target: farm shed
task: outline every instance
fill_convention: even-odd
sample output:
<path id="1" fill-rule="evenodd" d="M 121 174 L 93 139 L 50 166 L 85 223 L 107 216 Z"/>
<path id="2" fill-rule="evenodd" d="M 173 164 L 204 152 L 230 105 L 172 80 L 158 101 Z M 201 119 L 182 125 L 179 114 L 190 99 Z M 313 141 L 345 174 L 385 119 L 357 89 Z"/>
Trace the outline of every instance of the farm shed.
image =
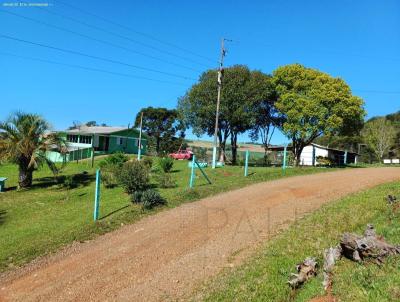
<path id="1" fill-rule="evenodd" d="M 300 161 L 300 165 L 307 166 L 314 166 L 318 165 L 318 157 L 321 157 L 329 159 L 336 165 L 351 164 L 357 164 L 358 153 L 332 148 L 312 143 L 304 148 L 301 154 Z M 281 146 L 270 146 L 269 149 L 271 151 L 283 151 L 285 147 Z M 292 147 L 288 145 L 287 150 L 291 152 Z"/>

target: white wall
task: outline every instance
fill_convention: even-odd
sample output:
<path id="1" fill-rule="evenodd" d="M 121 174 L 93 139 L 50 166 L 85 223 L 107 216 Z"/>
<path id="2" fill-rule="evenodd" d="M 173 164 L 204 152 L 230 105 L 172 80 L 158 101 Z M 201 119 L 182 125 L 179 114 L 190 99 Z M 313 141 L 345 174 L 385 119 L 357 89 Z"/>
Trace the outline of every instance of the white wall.
<path id="1" fill-rule="evenodd" d="M 305 146 L 301 154 L 300 160 L 300 164 L 303 165 L 308 166 L 312 166 L 313 164 L 313 149 L 314 147 L 311 145 Z M 328 150 L 316 147 L 315 146 L 315 158 L 319 157 L 317 156 L 328 157 Z M 317 164 L 318 164 L 317 160 L 316 163 Z"/>
<path id="2" fill-rule="evenodd" d="M 301 154 L 300 159 L 300 164 L 303 165 L 307 166 L 311 166 L 313 162 L 313 157 L 312 159 L 313 153 L 313 146 L 310 145 L 305 147 L 304 148 Z"/>

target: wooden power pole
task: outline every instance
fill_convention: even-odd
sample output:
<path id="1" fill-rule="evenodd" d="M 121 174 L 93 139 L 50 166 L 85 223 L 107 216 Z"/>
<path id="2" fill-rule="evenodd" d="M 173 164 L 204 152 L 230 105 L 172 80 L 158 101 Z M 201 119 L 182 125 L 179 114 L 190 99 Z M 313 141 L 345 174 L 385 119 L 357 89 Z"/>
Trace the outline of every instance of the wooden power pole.
<path id="1" fill-rule="evenodd" d="M 223 68 L 223 62 L 226 52 L 224 47 L 224 43 L 225 39 L 223 37 L 221 40 L 221 50 L 219 67 L 218 74 L 218 84 L 217 99 L 216 116 L 215 127 L 214 140 L 213 153 L 212 168 L 216 168 L 217 155 L 218 135 L 219 114 L 220 100 L 222 84 Z"/>

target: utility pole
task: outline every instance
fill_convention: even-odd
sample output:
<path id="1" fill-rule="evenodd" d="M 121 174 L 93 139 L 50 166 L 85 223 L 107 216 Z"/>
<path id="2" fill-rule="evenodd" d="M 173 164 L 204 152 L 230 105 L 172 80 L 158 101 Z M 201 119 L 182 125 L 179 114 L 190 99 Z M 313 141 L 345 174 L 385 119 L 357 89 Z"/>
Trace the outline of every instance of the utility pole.
<path id="1" fill-rule="evenodd" d="M 137 158 L 139 162 L 141 159 L 141 151 L 142 143 L 141 145 L 142 129 L 143 114 L 143 110 L 141 113 L 140 124 L 140 128 L 138 144 L 138 158 Z"/>
<path id="2" fill-rule="evenodd" d="M 224 46 L 224 42 L 225 40 L 223 37 L 221 40 L 221 54 L 219 67 L 218 74 L 218 86 L 217 99 L 216 116 L 215 127 L 214 140 L 213 153 L 212 168 L 214 169 L 216 166 L 217 157 L 218 131 L 219 111 L 220 104 L 220 100 L 222 84 L 223 63 L 224 58 L 226 53 Z"/>

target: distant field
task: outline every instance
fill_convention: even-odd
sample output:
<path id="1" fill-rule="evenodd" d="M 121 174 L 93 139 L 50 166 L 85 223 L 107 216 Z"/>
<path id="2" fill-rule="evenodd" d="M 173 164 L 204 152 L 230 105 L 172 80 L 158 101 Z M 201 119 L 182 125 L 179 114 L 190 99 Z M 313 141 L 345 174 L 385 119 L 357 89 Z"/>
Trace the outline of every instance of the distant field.
<path id="1" fill-rule="evenodd" d="M 264 149 L 261 145 L 255 144 L 242 143 L 238 143 L 239 149 L 238 147 L 238 151 L 244 151 L 248 150 L 252 152 L 257 152 L 264 153 Z M 199 140 L 187 140 L 188 145 L 191 146 L 206 148 L 210 148 L 210 150 L 213 146 L 213 142 L 209 141 Z M 228 147 L 231 144 L 227 144 Z"/>
<path id="2" fill-rule="evenodd" d="M 229 166 L 213 170 L 209 168 L 204 169 L 213 183 L 209 186 L 198 170 L 194 189 L 188 189 L 190 169 L 187 161 L 175 161 L 172 176 L 176 183 L 176 188 L 165 189 L 159 188 L 160 193 L 168 200 L 168 205 L 151 211 L 142 212 L 141 206 L 130 202 L 130 197 L 119 187 L 101 190 L 100 221 L 93 223 L 93 209 L 95 168 L 90 168 L 88 162 L 70 163 L 62 171 L 61 175 L 76 175 L 80 180 L 80 185 L 73 189 L 67 189 L 59 186 L 49 170 L 45 168 L 34 173 L 34 185 L 32 189 L 19 191 L 15 189 L 17 182 L 17 166 L 10 164 L 0 165 L 0 176 L 8 177 L 7 187 L 11 189 L 0 195 L 0 236 L 1 240 L 0 259 L 0 272 L 30 261 L 38 256 L 50 253 L 71 242 L 88 240 L 98 235 L 116 229 L 122 225 L 134 222 L 147 215 L 168 208 L 172 208 L 184 203 L 258 182 L 271 180 L 283 177 L 329 171 L 333 169 L 317 168 L 297 168 L 287 169 L 286 174 L 282 176 L 282 170 L 278 168 L 249 167 L 249 177 L 243 177 L 243 166 Z M 156 175 L 152 172 L 152 182 L 154 187 L 158 187 Z"/>

